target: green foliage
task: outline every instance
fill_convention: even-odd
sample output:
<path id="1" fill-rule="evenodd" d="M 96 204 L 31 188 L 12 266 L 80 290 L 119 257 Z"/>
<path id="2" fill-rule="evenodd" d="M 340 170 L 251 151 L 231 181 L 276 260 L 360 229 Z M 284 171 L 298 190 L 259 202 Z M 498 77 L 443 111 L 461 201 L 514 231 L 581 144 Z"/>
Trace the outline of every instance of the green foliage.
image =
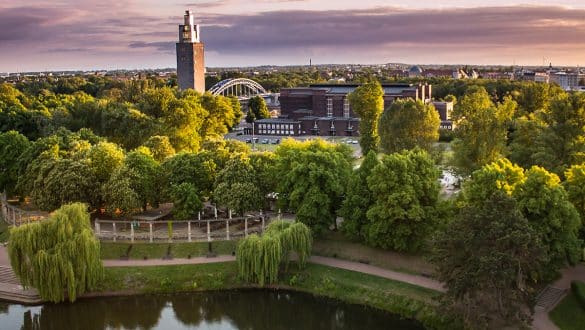
<path id="1" fill-rule="evenodd" d="M 457 124 L 455 131 L 456 138 L 453 142 L 454 164 L 464 174 L 469 174 L 484 165 L 492 162 L 507 154 L 506 144 L 508 124 L 512 118 L 516 108 L 516 103 L 509 98 L 505 99 L 503 103 L 494 105 L 485 89 L 480 88 L 472 90 L 458 102 L 454 112 L 454 118 Z"/>
<path id="2" fill-rule="evenodd" d="M 568 194 L 568 198 L 575 207 L 581 216 L 582 232 L 581 238 L 585 240 L 585 232 L 583 231 L 585 228 L 585 164 L 581 165 L 575 165 L 569 168 L 565 173 L 566 181 L 564 182 L 564 186 Z"/>
<path id="3" fill-rule="evenodd" d="M 497 191 L 502 191 L 511 196 L 517 185 L 525 180 L 524 170 L 520 167 L 510 162 L 508 159 L 503 158 L 484 166 L 472 174 L 471 180 L 465 183 L 463 193 L 465 200 L 469 203 L 481 203 L 486 200 Z"/>
<path id="4" fill-rule="evenodd" d="M 112 179 L 105 184 L 102 189 L 102 195 L 106 205 L 106 211 L 111 214 L 116 215 L 127 215 L 136 213 L 140 211 L 142 204 L 138 195 L 133 189 L 130 177 L 126 176 L 127 172 L 125 171 L 118 170 L 112 175 Z"/>
<path id="5" fill-rule="evenodd" d="M 502 192 L 514 199 L 519 210 L 526 219 L 544 246 L 545 265 L 539 270 L 540 274 L 539 280 L 547 281 L 553 279 L 557 273 L 567 262 L 574 263 L 578 260 L 581 243 L 577 236 L 581 223 L 578 212 L 570 202 L 568 194 L 560 183 L 560 178 L 540 167 L 533 167 L 527 172 L 505 159 L 487 165 L 472 174 L 472 179 L 464 187 L 463 195 L 464 203 L 468 205 L 480 205 L 496 192 Z"/>
<path id="6" fill-rule="evenodd" d="M 257 152 L 249 154 L 249 162 L 253 169 L 255 178 L 255 185 L 260 192 L 261 196 L 265 196 L 276 191 L 277 186 L 276 167 L 277 159 L 274 153 L 270 152 Z M 266 203 L 264 203 L 263 207 L 266 207 Z"/>
<path id="7" fill-rule="evenodd" d="M 563 175 L 565 170 L 572 165 L 585 163 L 585 125 L 585 96 L 580 93 L 572 94 L 561 94 L 553 98 L 547 111 L 543 111 L 539 113 L 539 117 L 546 125 L 533 143 L 538 146 L 538 152 L 533 157 L 535 164 L 543 167 L 561 176 Z"/>
<path id="8" fill-rule="evenodd" d="M 572 281 L 571 284 L 571 290 L 576 299 L 579 303 L 584 311 L 585 311 L 585 283 L 581 281 Z"/>
<path id="9" fill-rule="evenodd" d="M 266 283 L 275 283 L 278 277 L 278 269 L 282 255 L 281 244 L 277 237 L 265 235 L 262 238 L 254 234 L 240 241 L 236 253 L 236 257 L 238 265 L 238 272 L 243 280 L 247 282 L 255 282 L 263 285 Z"/>
<path id="10" fill-rule="evenodd" d="M 304 268 L 307 260 L 310 256 L 312 245 L 312 237 L 310 229 L 306 225 L 297 222 L 293 224 L 281 221 L 274 221 L 267 228 L 263 236 L 252 235 L 240 241 L 236 251 L 236 260 L 238 264 L 238 272 L 243 281 L 257 283 L 261 285 L 275 283 L 278 279 L 279 266 L 283 263 L 287 269 L 288 265 L 290 252 L 295 252 L 299 259 L 299 269 Z"/>
<path id="11" fill-rule="evenodd" d="M 374 197 L 368 186 L 367 179 L 371 174 L 373 170 L 379 163 L 375 151 L 370 151 L 359 168 L 353 172 L 347 182 L 346 193 L 339 214 L 344 218 L 341 230 L 345 235 L 354 240 L 365 240 L 367 233 L 367 227 L 368 221 L 367 216 L 367 212 L 374 202 Z"/>
<path id="12" fill-rule="evenodd" d="M 249 109 L 246 118 L 246 122 L 250 123 L 260 119 L 269 118 L 270 116 L 265 100 L 260 96 L 255 96 L 250 99 L 248 105 Z"/>
<path id="13" fill-rule="evenodd" d="M 173 212 L 174 217 L 179 220 L 184 220 L 193 219 L 197 213 L 203 208 L 203 204 L 201 200 L 198 195 L 196 187 L 190 183 L 185 182 L 178 185 L 171 187 L 171 197 L 173 201 L 174 205 Z"/>
<path id="14" fill-rule="evenodd" d="M 241 215 L 248 211 L 260 208 L 264 197 L 258 188 L 255 184 L 254 170 L 247 159 L 233 158 L 226 165 L 219 173 L 216 180 L 215 188 L 213 194 L 214 199 L 221 205 L 236 212 Z"/>
<path id="15" fill-rule="evenodd" d="M 29 149 L 31 145 L 30 141 L 23 135 L 15 131 L 9 131 L 5 133 L 0 133 L 0 191 L 6 191 L 9 195 L 15 190 L 20 169 L 18 161 L 19 156 Z"/>
<path id="16" fill-rule="evenodd" d="M 185 183 L 192 184 L 197 189 L 198 196 L 210 196 L 212 192 L 217 170 L 217 166 L 209 153 L 204 152 L 198 153 L 180 153 L 172 157 L 168 158 L 162 163 L 162 167 L 165 178 L 165 189 L 170 189 L 175 186 Z"/>
<path id="17" fill-rule="evenodd" d="M 149 204 L 152 206 L 157 206 L 159 202 L 161 189 L 160 185 L 161 177 L 161 168 L 158 162 L 151 156 L 138 151 L 134 151 L 127 154 L 124 164 L 116 174 L 110 181 L 115 180 L 120 180 L 126 176 L 130 181 L 130 186 L 140 201 L 143 209 Z"/>
<path id="18" fill-rule="evenodd" d="M 440 121 L 439 114 L 432 105 L 428 105 L 419 100 L 408 99 L 404 100 L 399 100 L 394 101 L 390 107 L 381 116 L 379 125 L 380 143 L 381 150 L 386 153 L 398 152 L 419 147 L 429 152 L 432 150 L 433 145 L 439 138 L 439 131 Z"/>
<path id="19" fill-rule="evenodd" d="M 445 299 L 447 309 L 456 311 L 462 315 L 468 328 L 504 328 L 510 326 L 528 326 L 530 321 L 529 309 L 526 303 L 531 294 L 535 292 L 535 274 L 546 264 L 543 252 L 546 248 L 539 239 L 537 233 L 519 210 L 514 199 L 501 191 L 497 191 L 485 200 L 462 208 L 456 219 L 437 235 L 434 242 L 434 250 L 432 261 L 436 264 L 438 277 L 448 287 Z"/>
<path id="20" fill-rule="evenodd" d="M 65 300 L 65 289 L 70 302 L 75 301 L 76 297 L 96 287 L 103 276 L 103 268 L 100 258 L 100 248 L 99 241 L 94 237 L 85 205 L 77 203 L 64 206 L 54 212 L 48 220 L 38 223 L 26 225 L 12 229 L 9 250 L 11 265 L 23 285 L 37 288 L 42 298 L 52 302 L 60 302 Z"/>
<path id="21" fill-rule="evenodd" d="M 341 205 L 342 198 L 351 170 L 351 150 L 348 146 L 331 144 L 319 139 L 312 141 L 301 142 L 286 138 L 276 150 L 276 174 L 279 179 L 277 188 L 280 206 L 284 209 L 290 209 L 296 213 L 297 220 L 309 226 L 314 233 L 318 234 L 328 229 L 331 225 L 335 225 L 336 214 Z"/>
<path id="22" fill-rule="evenodd" d="M 167 136 L 151 136 L 143 145 L 148 148 L 151 152 L 153 156 L 156 161 L 161 162 L 165 160 L 166 158 L 171 157 L 175 154 L 175 149 L 171 144 Z"/>
<path id="23" fill-rule="evenodd" d="M 578 212 L 570 202 L 566 192 L 560 183 L 558 176 L 548 172 L 544 169 L 539 167 L 533 167 L 526 172 L 526 180 L 516 186 L 513 196 L 518 202 L 519 209 L 526 217 L 540 239 L 547 248 L 546 252 L 547 260 L 546 266 L 542 268 L 541 275 L 545 281 L 554 279 L 558 271 L 568 263 L 574 264 L 580 259 L 582 242 L 578 238 L 578 232 L 581 227 L 581 223 Z"/>
<path id="24" fill-rule="evenodd" d="M 360 144 L 363 155 L 367 154 L 370 150 L 377 151 L 380 138 L 378 135 L 378 124 L 380 116 L 383 112 L 384 102 L 383 97 L 384 93 L 379 82 L 375 81 L 363 85 L 355 89 L 348 97 L 352 109 L 360 118 Z"/>
<path id="25" fill-rule="evenodd" d="M 438 181 L 439 173 L 430 157 L 425 151 L 418 149 L 384 156 L 379 164 L 373 169 L 371 174 L 367 179 L 369 189 L 373 197 L 373 204 L 367 211 L 368 220 L 366 242 L 373 246 L 400 251 L 414 251 L 420 249 L 423 245 L 426 237 L 436 228 L 437 220 L 437 205 L 439 190 L 439 185 Z"/>

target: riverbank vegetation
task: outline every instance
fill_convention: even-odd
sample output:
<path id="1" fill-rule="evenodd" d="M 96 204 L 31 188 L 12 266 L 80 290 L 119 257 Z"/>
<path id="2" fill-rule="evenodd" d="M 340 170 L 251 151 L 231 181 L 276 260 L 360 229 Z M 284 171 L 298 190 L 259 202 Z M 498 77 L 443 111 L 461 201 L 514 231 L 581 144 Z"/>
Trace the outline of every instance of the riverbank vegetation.
<path id="1" fill-rule="evenodd" d="M 306 269 L 300 270 L 294 265 L 270 288 L 286 288 L 303 291 L 342 300 L 350 303 L 365 304 L 420 321 L 429 328 L 457 328 L 455 321 L 437 312 L 437 304 L 436 298 L 440 296 L 439 292 L 404 283 L 381 278 L 375 276 L 308 263 Z M 256 288 L 240 280 L 238 275 L 237 264 L 233 262 L 210 264 L 142 267 L 126 267 L 106 268 L 105 277 L 95 294 L 100 295 L 114 294 L 118 292 L 123 294 L 138 293 L 167 293 L 225 289 Z"/>

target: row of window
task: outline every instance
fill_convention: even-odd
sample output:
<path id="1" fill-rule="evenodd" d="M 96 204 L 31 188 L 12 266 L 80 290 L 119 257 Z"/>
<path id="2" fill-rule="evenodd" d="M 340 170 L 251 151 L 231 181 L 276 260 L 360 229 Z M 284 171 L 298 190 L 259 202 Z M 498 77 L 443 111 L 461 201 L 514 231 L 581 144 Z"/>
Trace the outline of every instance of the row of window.
<path id="1" fill-rule="evenodd" d="M 344 98 L 343 110 L 343 114 L 344 118 L 349 118 L 350 116 L 350 106 L 348 98 Z M 327 117 L 333 117 L 333 99 L 331 98 L 327 98 Z"/>
<path id="2" fill-rule="evenodd" d="M 260 131 L 259 129 L 259 134 L 264 134 L 281 135 L 294 135 L 294 131 L 292 130 L 269 130 L 261 129 Z"/>
<path id="3" fill-rule="evenodd" d="M 258 124 L 258 128 L 261 129 L 277 129 L 292 130 L 294 129 L 293 124 Z"/>

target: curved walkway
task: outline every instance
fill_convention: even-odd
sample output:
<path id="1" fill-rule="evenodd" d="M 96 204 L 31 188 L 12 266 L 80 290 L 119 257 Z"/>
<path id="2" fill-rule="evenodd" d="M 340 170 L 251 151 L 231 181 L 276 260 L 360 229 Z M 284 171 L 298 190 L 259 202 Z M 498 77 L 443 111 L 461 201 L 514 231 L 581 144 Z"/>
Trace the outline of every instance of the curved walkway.
<path id="1" fill-rule="evenodd" d="M 562 277 L 558 280 L 552 284 L 553 287 L 565 290 L 569 292 L 572 281 L 576 280 L 585 281 L 585 264 L 582 263 L 575 266 L 576 267 L 567 268 L 562 271 Z M 537 309 L 535 310 L 532 328 L 536 330 L 554 330 L 559 328 L 552 321 L 549 317 L 549 312 L 555 308 L 556 304 L 548 309 Z M 564 296 L 558 300 L 557 304 L 561 302 L 564 298 Z"/>
<path id="2" fill-rule="evenodd" d="M 359 272 L 397 281 L 403 282 L 438 291 L 443 292 L 446 290 L 441 283 L 435 280 L 421 276 L 397 272 L 365 264 L 337 259 L 317 256 L 310 257 L 309 262 L 322 265 Z M 104 260 L 104 266 L 109 267 L 140 266 L 180 265 L 185 264 L 202 264 L 224 262 L 235 261 L 235 257 L 231 256 L 220 256 L 212 258 L 200 257 L 188 259 L 177 259 L 165 260 L 159 259 L 139 260 Z"/>

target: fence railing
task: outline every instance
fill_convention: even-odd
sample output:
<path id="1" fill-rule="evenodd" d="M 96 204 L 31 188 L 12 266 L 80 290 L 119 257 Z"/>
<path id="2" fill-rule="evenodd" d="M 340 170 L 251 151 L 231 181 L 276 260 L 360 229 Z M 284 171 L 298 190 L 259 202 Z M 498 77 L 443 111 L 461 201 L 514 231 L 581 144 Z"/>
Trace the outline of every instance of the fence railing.
<path id="1" fill-rule="evenodd" d="M 101 240 L 122 241 L 147 241 L 151 243 L 158 242 L 169 242 L 178 241 L 197 242 L 238 239 L 256 233 L 262 234 L 269 221 L 269 217 L 263 215 L 223 219 L 215 219 L 180 221 L 142 221 L 120 220 L 106 220 L 96 219 L 94 222 L 94 231 L 97 238 Z"/>
<path id="2" fill-rule="evenodd" d="M 10 225 L 17 226 L 34 222 L 42 220 L 46 218 L 46 216 L 38 214 L 35 212 L 28 212 L 8 203 L 5 194 L 0 194 L 0 203 L 2 219 Z"/>

